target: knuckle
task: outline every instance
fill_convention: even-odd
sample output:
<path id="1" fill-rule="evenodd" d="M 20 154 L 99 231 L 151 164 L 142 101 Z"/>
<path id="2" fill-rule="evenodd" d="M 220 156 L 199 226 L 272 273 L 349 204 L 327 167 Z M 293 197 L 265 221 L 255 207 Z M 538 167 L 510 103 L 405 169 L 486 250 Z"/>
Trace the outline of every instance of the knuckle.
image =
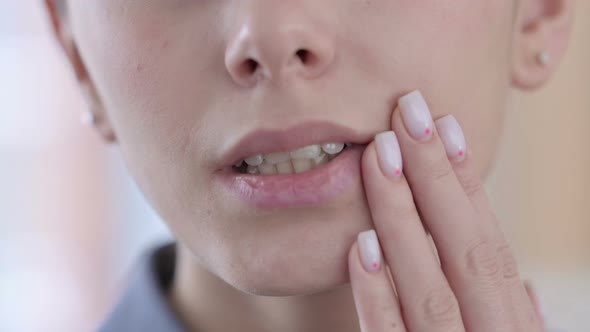
<path id="1" fill-rule="evenodd" d="M 422 303 L 422 308 L 425 322 L 434 327 L 447 328 L 455 328 L 461 324 L 460 308 L 457 299 L 448 285 L 436 288 L 428 292 Z"/>
<path id="2" fill-rule="evenodd" d="M 391 211 L 393 212 L 387 218 L 388 222 L 384 225 L 381 225 L 387 234 L 396 234 L 395 237 L 403 236 L 412 230 L 417 224 L 421 223 L 418 216 L 418 212 L 414 204 L 412 203 L 410 204 L 403 204 L 397 205 L 392 207 Z"/>
<path id="3" fill-rule="evenodd" d="M 384 301 L 379 307 L 381 314 L 390 314 L 397 311 L 398 310 L 397 305 L 398 304 L 395 304 L 391 301 Z"/>
<path id="4" fill-rule="evenodd" d="M 413 201 L 407 201 L 409 202 L 404 202 L 393 206 L 393 212 L 397 219 L 405 221 L 412 220 L 414 220 L 418 214 L 417 209 Z"/>
<path id="5" fill-rule="evenodd" d="M 430 181 L 437 182 L 443 179 L 447 178 L 453 173 L 453 169 L 446 156 L 443 158 L 439 157 L 429 162 L 424 163 L 420 170 L 422 174 L 426 179 Z"/>
<path id="6" fill-rule="evenodd" d="M 508 281 L 515 282 L 520 282 L 517 264 L 516 260 L 513 254 L 511 249 L 507 243 L 505 243 L 498 247 L 497 251 L 500 258 L 502 269 L 504 279 Z"/>
<path id="7" fill-rule="evenodd" d="M 467 195 L 467 196 L 471 197 L 479 193 L 484 192 L 485 192 L 484 186 L 481 180 L 478 178 L 474 176 L 466 176 L 461 179 L 461 183 L 464 191 Z"/>
<path id="8" fill-rule="evenodd" d="M 464 259 L 467 272 L 471 276 L 489 283 L 495 284 L 501 281 L 502 271 L 502 262 L 495 246 L 494 247 L 488 239 L 477 239 L 467 246 Z"/>
<path id="9" fill-rule="evenodd" d="M 399 313 L 400 309 L 398 305 L 391 300 L 391 296 L 385 300 L 379 303 L 375 304 L 374 310 L 371 309 L 363 311 L 359 318 L 362 326 L 367 327 L 362 331 L 398 331 L 402 329 L 404 325 L 400 320 Z"/>
<path id="10" fill-rule="evenodd" d="M 405 331 L 403 322 L 394 318 L 391 318 L 391 314 L 383 315 L 372 314 L 369 318 L 360 318 L 359 321 L 361 327 L 361 331 L 389 331 L 394 332 Z"/>

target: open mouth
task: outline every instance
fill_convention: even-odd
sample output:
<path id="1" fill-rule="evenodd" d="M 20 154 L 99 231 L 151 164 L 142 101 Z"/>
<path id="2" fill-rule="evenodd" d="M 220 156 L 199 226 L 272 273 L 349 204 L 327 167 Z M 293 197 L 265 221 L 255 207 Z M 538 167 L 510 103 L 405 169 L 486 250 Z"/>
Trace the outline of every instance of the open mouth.
<path id="1" fill-rule="evenodd" d="M 268 209 L 294 207 L 306 207 L 323 205 L 339 197 L 348 195 L 354 192 L 353 188 L 360 188 L 360 165 L 361 157 L 366 145 L 362 144 L 321 144 L 314 146 L 308 146 L 290 152 L 270 153 L 249 157 L 230 167 L 228 172 L 219 172 L 216 177 L 224 190 L 240 200 L 254 207 Z"/>
<path id="2" fill-rule="evenodd" d="M 290 127 L 260 128 L 239 137 L 224 148 L 220 163 L 221 167 L 214 177 L 221 191 L 249 206 L 262 209 L 270 209 L 320 206 L 362 191 L 361 164 L 362 153 L 374 137 L 374 133 L 368 131 L 362 132 L 336 123 L 323 121 L 306 121 Z"/>
<path id="3" fill-rule="evenodd" d="M 232 167 L 235 172 L 244 174 L 261 175 L 291 174 L 302 173 L 318 168 L 329 163 L 349 148 L 354 145 L 350 143 L 326 143 L 311 145 L 291 151 L 285 152 L 279 152 L 252 156 L 240 161 Z"/>

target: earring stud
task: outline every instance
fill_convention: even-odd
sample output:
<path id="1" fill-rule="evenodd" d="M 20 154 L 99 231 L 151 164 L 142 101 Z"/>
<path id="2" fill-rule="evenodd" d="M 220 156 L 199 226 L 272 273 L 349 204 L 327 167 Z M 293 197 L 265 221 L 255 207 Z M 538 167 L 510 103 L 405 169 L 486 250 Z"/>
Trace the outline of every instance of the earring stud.
<path id="1" fill-rule="evenodd" d="M 550 62 L 551 60 L 551 56 L 549 52 L 545 51 L 542 51 L 538 53 L 537 58 L 538 63 L 543 66 L 547 66 Z"/>
<path id="2" fill-rule="evenodd" d="M 80 120 L 82 124 L 89 126 L 94 126 L 96 123 L 96 117 L 92 111 L 84 111 L 80 116 Z"/>

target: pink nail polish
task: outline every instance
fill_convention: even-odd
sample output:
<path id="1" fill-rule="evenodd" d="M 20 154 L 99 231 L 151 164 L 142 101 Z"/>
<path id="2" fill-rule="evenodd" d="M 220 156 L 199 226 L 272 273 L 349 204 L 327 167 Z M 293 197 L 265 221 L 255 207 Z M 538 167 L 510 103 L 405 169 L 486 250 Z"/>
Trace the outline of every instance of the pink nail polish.
<path id="1" fill-rule="evenodd" d="M 433 129 L 433 120 L 429 108 L 420 91 L 417 90 L 402 97 L 398 101 L 398 103 L 405 126 L 408 131 L 413 138 L 418 141 L 427 141 L 432 137 Z"/>
<path id="2" fill-rule="evenodd" d="M 399 143 L 395 134 L 392 130 L 375 135 L 376 148 L 380 167 L 384 175 L 391 178 L 397 178 L 401 176 L 403 167 L 402 158 Z"/>
<path id="3" fill-rule="evenodd" d="M 380 270 L 381 266 L 381 251 L 380 246 L 375 230 L 371 229 L 372 230 L 365 231 L 358 234 L 357 240 L 361 262 L 364 268 L 367 272 L 374 273 Z"/>
<path id="4" fill-rule="evenodd" d="M 461 161 L 465 159 L 466 153 L 466 143 L 462 129 L 456 119 L 453 115 L 448 115 L 434 122 L 436 126 L 446 151 L 448 158 L 453 161 Z"/>

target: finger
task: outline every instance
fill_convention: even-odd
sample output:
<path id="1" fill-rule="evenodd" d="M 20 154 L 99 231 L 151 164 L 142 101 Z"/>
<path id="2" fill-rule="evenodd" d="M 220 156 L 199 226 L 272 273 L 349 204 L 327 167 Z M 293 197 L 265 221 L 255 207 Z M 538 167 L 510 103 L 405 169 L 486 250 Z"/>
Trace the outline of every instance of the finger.
<path id="1" fill-rule="evenodd" d="M 524 329 L 531 328 L 526 322 L 535 310 L 519 276 L 516 260 L 491 207 L 483 183 L 471 154 L 468 150 L 460 125 L 451 114 L 435 121 L 436 127 L 455 173 L 464 191 L 470 200 L 477 215 L 477 221 L 485 234 L 491 239 L 491 243 L 495 244 L 495 249 L 500 260 L 501 274 L 503 278 L 503 287 L 504 291 L 502 301 L 507 314 L 514 325 L 522 325 Z"/>
<path id="2" fill-rule="evenodd" d="M 435 121 L 436 128 L 454 172 L 463 190 L 471 202 L 472 206 L 477 217 L 475 221 L 482 227 L 484 233 L 488 234 L 499 243 L 504 242 L 505 238 L 500 228 L 495 215 L 491 207 L 482 181 L 476 165 L 468 148 L 460 126 L 456 118 L 450 114 Z"/>
<path id="3" fill-rule="evenodd" d="M 393 113 L 392 126 L 398 136 L 405 164 L 405 172 L 418 208 L 435 242 L 444 272 L 459 302 L 466 330 L 488 331 L 508 330 L 511 323 L 510 316 L 503 304 L 503 282 L 501 264 L 493 239 L 478 222 L 479 216 L 458 180 L 443 145 L 434 126 L 430 111 L 420 92 L 416 91 L 399 99 L 399 108 Z M 467 151 L 458 149 L 455 153 L 464 156 Z"/>
<path id="4" fill-rule="evenodd" d="M 406 331 L 402 317 L 399 303 L 388 274 L 383 263 L 379 242 L 374 229 L 358 234 L 357 240 L 350 249 L 348 260 L 350 279 L 357 312 L 362 332 Z"/>
<path id="5" fill-rule="evenodd" d="M 376 135 L 375 141 L 367 146 L 362 159 L 362 172 L 365 189 L 374 224 L 380 239 L 387 264 L 389 265 L 403 312 L 404 320 L 409 331 L 464 331 L 458 303 L 432 251 L 414 203 L 411 191 L 403 175 L 401 156 L 394 131 Z"/>
<path id="6" fill-rule="evenodd" d="M 544 310 L 541 304 L 541 302 L 533 286 L 527 280 L 523 283 L 524 285 L 527 293 L 531 302 L 532 303 L 535 310 L 535 313 L 540 322 L 542 326 L 545 326 L 545 323 Z"/>

